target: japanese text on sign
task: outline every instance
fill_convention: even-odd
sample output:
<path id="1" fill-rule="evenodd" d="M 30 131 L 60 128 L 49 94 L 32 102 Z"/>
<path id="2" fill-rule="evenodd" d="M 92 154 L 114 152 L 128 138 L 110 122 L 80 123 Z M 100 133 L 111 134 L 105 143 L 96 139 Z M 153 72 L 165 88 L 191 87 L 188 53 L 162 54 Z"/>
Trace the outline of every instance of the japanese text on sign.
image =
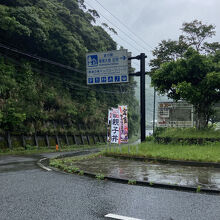
<path id="1" fill-rule="evenodd" d="M 86 54 L 87 74 L 87 84 L 89 85 L 98 84 L 119 83 L 128 82 L 129 78 L 128 77 L 128 54 L 127 50 L 120 50 L 116 51 L 100 52 L 90 53 Z"/>
<path id="2" fill-rule="evenodd" d="M 107 139 L 108 142 L 116 144 L 124 143 L 128 143 L 128 114 L 127 106 L 119 106 L 118 108 L 114 108 L 109 110 L 108 112 Z"/>
<path id="3" fill-rule="evenodd" d="M 111 143 L 118 144 L 119 142 L 119 134 L 120 124 L 120 120 L 119 109 L 117 108 L 118 109 L 114 108 L 116 109 L 112 109 L 112 113 L 111 126 Z"/>
<path id="4" fill-rule="evenodd" d="M 120 116 L 120 143 L 128 143 L 128 119 L 127 110 L 127 106 L 119 106 Z"/>

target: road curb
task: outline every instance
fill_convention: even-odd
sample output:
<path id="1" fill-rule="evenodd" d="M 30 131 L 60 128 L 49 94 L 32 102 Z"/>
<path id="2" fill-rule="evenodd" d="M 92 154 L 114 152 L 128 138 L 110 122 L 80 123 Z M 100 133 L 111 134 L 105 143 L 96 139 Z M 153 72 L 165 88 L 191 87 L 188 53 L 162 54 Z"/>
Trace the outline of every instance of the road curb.
<path id="1" fill-rule="evenodd" d="M 47 171 L 52 171 L 52 169 L 47 167 L 41 163 L 44 161 L 49 161 L 49 158 L 43 158 L 41 159 L 37 162 L 37 164 L 38 166 Z"/>
<path id="2" fill-rule="evenodd" d="M 153 183 L 145 181 L 132 180 L 132 181 L 135 181 L 135 183 L 129 185 L 134 185 L 139 186 L 156 188 L 165 189 L 175 190 L 182 191 L 198 193 L 199 193 L 220 194 L 220 190 L 211 189 L 203 188 L 200 186 L 199 188 L 195 187 L 185 186 L 176 185 L 157 183 Z M 97 177 L 98 174 L 91 173 L 87 172 L 83 172 L 83 176 L 88 176 L 86 177 L 94 178 L 101 181 L 106 180 L 108 180 L 114 182 L 125 184 L 129 184 L 129 180 L 130 182 L 131 180 L 122 178 L 106 176 L 103 176 L 103 178 L 105 179 L 101 180 Z M 79 171 L 72 173 L 67 172 L 61 169 L 50 167 L 53 170 L 57 172 L 57 171 L 65 174 L 76 174 L 80 175 L 80 171 Z"/>
<path id="3" fill-rule="evenodd" d="M 41 168 L 47 171 L 51 171 L 52 170 L 50 166 L 50 168 L 48 168 L 49 162 L 50 159 L 56 159 L 54 158 L 60 159 L 62 158 L 74 156 L 87 155 L 93 151 L 92 153 L 97 153 L 101 150 L 97 149 L 92 149 L 90 150 L 86 149 L 88 150 L 84 150 L 73 152 L 68 153 L 64 152 L 60 152 L 60 155 L 50 158 L 49 158 L 45 157 L 40 159 L 41 160 L 38 160 L 36 164 Z"/>
<path id="4" fill-rule="evenodd" d="M 159 188 L 175 190 L 191 192 L 200 193 L 219 194 L 220 194 L 220 190 L 214 189 L 203 188 L 202 186 L 195 187 L 187 186 L 176 185 L 159 183 L 154 183 L 146 181 L 131 180 L 134 181 L 133 182 L 132 186 L 133 185 L 149 187 L 155 188 Z M 80 171 L 72 172 L 67 172 L 64 170 L 52 167 L 49 166 L 49 168 L 42 164 L 42 160 L 45 163 L 49 164 L 49 158 L 44 158 L 40 160 L 39 160 L 37 164 L 42 168 L 46 168 L 57 172 L 57 171 L 62 173 L 69 174 L 80 174 Z M 129 184 L 129 181 L 132 181 L 128 179 L 116 177 L 107 176 L 103 176 L 104 180 L 108 180 L 124 184 Z M 84 171 L 83 170 L 83 175 L 89 177 L 95 178 L 98 179 L 97 174 L 98 176 L 98 173 L 96 174 Z M 57 158 L 63 158 L 62 155 L 58 155 L 60 156 L 54 157 Z M 67 153 L 64 157 L 68 157 Z M 155 161 L 155 160 L 156 159 L 149 158 L 151 159 Z M 160 160 L 156 160 L 158 163 L 159 161 Z M 179 162 L 177 161 L 171 161 L 174 162 Z M 146 158 L 143 159 L 146 161 Z M 167 160 L 162 160 L 165 161 L 169 161 Z M 71 156 L 73 156 L 72 153 Z M 137 159 L 140 160 L 140 158 Z"/>
<path id="5" fill-rule="evenodd" d="M 118 158 L 131 160 L 144 161 L 154 162 L 168 164 L 180 165 L 189 166 L 203 167 L 207 167 L 220 168 L 220 163 L 210 162 L 202 162 L 190 161 L 172 160 L 165 159 L 151 158 L 142 156 L 138 156 L 130 157 L 126 155 L 119 155 L 121 154 L 115 155 L 116 154 L 107 153 L 105 156 L 113 157 Z"/>

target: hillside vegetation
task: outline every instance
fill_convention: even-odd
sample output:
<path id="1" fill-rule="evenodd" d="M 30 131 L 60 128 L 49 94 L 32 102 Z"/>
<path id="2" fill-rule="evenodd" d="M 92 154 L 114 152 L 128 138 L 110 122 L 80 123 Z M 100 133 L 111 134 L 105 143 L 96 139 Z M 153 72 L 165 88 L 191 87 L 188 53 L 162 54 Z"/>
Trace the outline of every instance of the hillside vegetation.
<path id="1" fill-rule="evenodd" d="M 3 0 L 0 4 L 0 122 L 0 128 L 2 133 L 8 131 L 16 133 L 27 133 L 31 134 L 36 132 L 41 133 L 68 132 L 72 133 L 77 132 L 100 132 L 105 133 L 105 123 L 107 120 L 107 111 L 109 107 L 113 107 L 119 104 L 124 104 L 128 105 L 130 134 L 137 130 L 138 124 L 138 108 L 137 102 L 134 97 L 134 91 L 135 83 L 131 78 L 129 84 L 86 86 L 85 61 L 85 56 L 86 52 L 115 50 L 117 45 L 108 33 L 100 26 L 95 25 L 96 20 L 99 16 L 95 10 L 87 9 L 82 1 L 70 0 Z M 69 70 L 60 66 L 50 64 L 39 59 L 33 59 L 32 54 L 71 67 L 75 70 Z M 28 54 L 29 56 L 8 49 L 13 48 Z"/>

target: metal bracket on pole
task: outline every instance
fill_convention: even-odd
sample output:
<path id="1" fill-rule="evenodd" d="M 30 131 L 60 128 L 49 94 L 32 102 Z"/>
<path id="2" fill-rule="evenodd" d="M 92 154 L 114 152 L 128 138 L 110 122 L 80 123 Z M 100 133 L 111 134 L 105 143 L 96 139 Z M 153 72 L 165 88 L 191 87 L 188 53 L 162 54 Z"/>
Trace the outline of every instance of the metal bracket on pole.
<path id="1" fill-rule="evenodd" d="M 129 60 L 135 59 L 140 60 L 141 55 L 139 55 L 135 57 L 128 57 L 128 61 Z"/>
<path id="2" fill-rule="evenodd" d="M 135 72 L 137 73 L 130 73 L 129 76 L 140 76 L 141 75 L 140 72 Z"/>
<path id="3" fill-rule="evenodd" d="M 135 57 L 131 57 L 127 59 L 130 60 L 135 59 L 140 60 L 140 72 L 129 74 L 131 76 L 140 76 L 140 96 L 141 104 L 140 102 L 141 110 L 141 142 L 145 141 L 146 124 L 145 105 L 145 74 L 146 76 L 145 67 L 145 59 L 147 56 L 143 53 L 141 53 L 141 54 Z"/>

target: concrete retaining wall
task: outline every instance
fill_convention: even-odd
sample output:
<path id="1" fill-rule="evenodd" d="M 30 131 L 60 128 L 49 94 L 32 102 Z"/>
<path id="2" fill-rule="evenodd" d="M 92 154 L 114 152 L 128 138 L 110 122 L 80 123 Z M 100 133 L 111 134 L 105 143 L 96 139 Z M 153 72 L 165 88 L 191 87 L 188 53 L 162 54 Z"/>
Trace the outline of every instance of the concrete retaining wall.
<path id="1" fill-rule="evenodd" d="M 98 143 L 104 143 L 106 140 L 105 136 L 101 134 L 87 135 L 88 134 L 67 135 L 68 134 L 62 135 L 36 135 L 38 134 L 32 135 L 13 135 L 9 133 L 5 134 L 7 135 L 0 135 L 0 149 L 12 148 L 18 148 L 22 147 L 24 148 L 33 146 L 42 147 L 52 147 L 56 145 L 57 143 L 59 146 L 78 145 L 90 145 Z"/>

